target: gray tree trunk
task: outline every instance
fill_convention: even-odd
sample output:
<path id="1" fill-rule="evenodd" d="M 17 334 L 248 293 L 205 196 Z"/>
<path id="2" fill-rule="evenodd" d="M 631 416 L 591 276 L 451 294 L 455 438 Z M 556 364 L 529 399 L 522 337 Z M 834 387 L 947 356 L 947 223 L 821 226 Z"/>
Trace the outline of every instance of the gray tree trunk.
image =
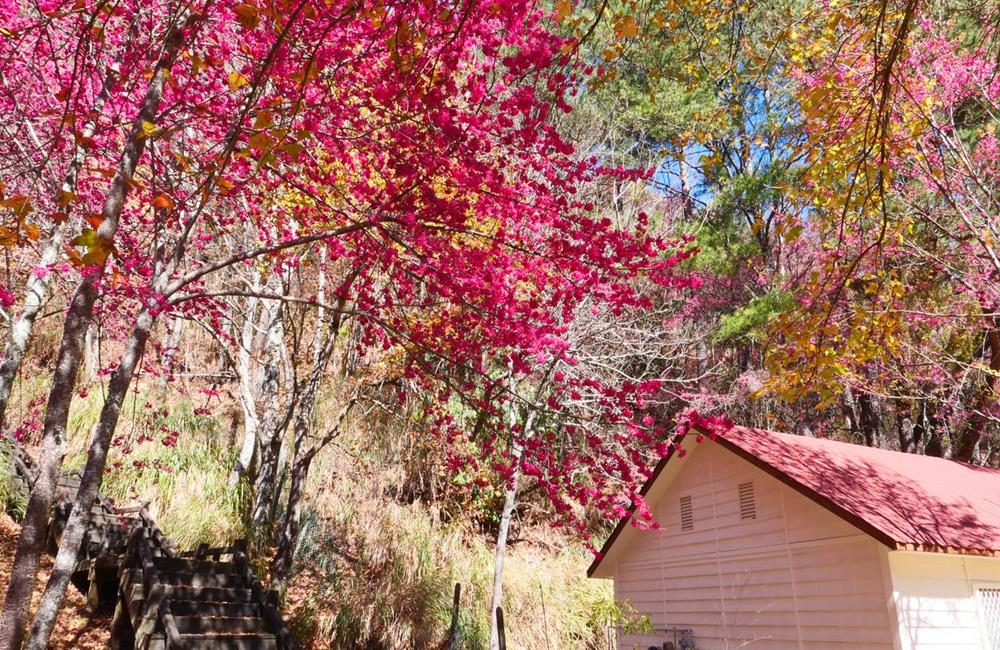
<path id="1" fill-rule="evenodd" d="M 290 575 L 301 522 L 301 501 L 313 456 L 308 454 L 294 459 L 292 466 L 288 501 L 278 539 L 277 552 L 272 564 L 272 586 L 280 592 L 284 592 Z"/>
<path id="2" fill-rule="evenodd" d="M 83 343 L 97 296 L 97 286 L 106 265 L 103 261 L 97 270 L 80 281 L 68 311 L 45 415 L 38 479 L 31 492 L 21 533 L 18 542 L 3 610 L 0 614 L 0 650 L 20 650 L 26 628 L 31 595 L 35 584 L 38 563 L 44 548 L 48 531 L 48 518 L 62 461 L 65 454 L 69 408 L 81 361 Z M 165 49 L 150 79 L 145 97 L 120 157 L 116 174 L 107 193 L 97 236 L 110 247 L 114 242 L 122 210 L 135 169 L 147 143 L 142 128 L 143 122 L 154 123 L 161 99 L 166 74 L 176 58 L 182 38 L 182 30 L 175 29 L 167 36 Z"/>
<path id="3" fill-rule="evenodd" d="M 499 623 L 497 619 L 497 609 L 502 606 L 503 590 L 503 577 L 505 553 L 511 521 L 516 504 L 517 493 L 523 447 L 515 438 L 512 444 L 512 460 L 515 467 L 511 482 L 507 487 L 498 530 L 495 552 L 493 584 L 490 611 L 490 650 L 500 650 L 500 642 Z M 525 439 L 530 436 L 536 411 L 531 410 L 527 416 L 522 434 Z M 512 400 L 509 425 L 513 435 L 517 419 L 517 408 Z M 513 400 L 516 392 L 512 375 L 511 378 L 511 399 Z"/>
<path id="4" fill-rule="evenodd" d="M 75 567 L 81 543 L 89 523 L 91 509 L 95 501 L 104 471 L 110 443 L 118 422 L 122 405 L 127 394 L 137 366 L 143 354 L 154 319 L 149 311 L 143 311 L 138 317 L 122 358 L 111 380 L 108 393 L 90 447 L 78 494 L 62 536 L 55 562 L 36 614 L 27 645 L 27 650 L 43 650 L 47 647 L 71 574 Z"/>
<path id="5" fill-rule="evenodd" d="M 264 410 L 260 425 L 259 469 L 255 485 L 255 495 L 252 521 L 254 528 L 259 530 L 267 523 L 271 511 L 284 427 L 279 397 L 281 378 L 281 367 L 284 344 L 284 333 L 281 303 L 275 299 L 265 302 L 265 311 L 268 315 L 267 338 L 264 367 L 262 374 L 259 398 Z"/>
<path id="6" fill-rule="evenodd" d="M 88 384 L 92 383 L 97 379 L 100 369 L 100 326 L 92 322 L 85 336 L 84 349 L 84 373 L 85 379 Z"/>
<path id="7" fill-rule="evenodd" d="M 998 397 L 998 386 L 997 377 L 1000 372 L 1000 325 L 994 321 L 987 332 L 984 353 L 988 355 L 989 372 L 972 405 L 972 412 L 964 427 L 955 434 L 950 458 L 964 462 L 973 462 L 981 440 L 985 434 L 990 420 L 990 413 L 997 403 Z"/>
<path id="8" fill-rule="evenodd" d="M 166 390 L 173 371 L 173 365 L 178 353 L 178 348 L 182 340 L 184 320 L 178 316 L 174 316 L 169 321 L 167 328 L 167 335 L 163 346 L 163 350 L 160 361 L 163 372 L 160 384 L 162 390 Z"/>
<path id="9" fill-rule="evenodd" d="M 321 380 L 335 353 L 339 331 L 343 320 L 341 311 L 346 301 L 342 293 L 338 298 L 336 313 L 331 315 L 327 326 L 323 326 L 325 310 L 320 307 L 318 329 L 325 332 L 325 336 L 317 333 L 313 349 L 312 369 L 298 403 L 293 437 L 294 452 L 291 470 L 291 481 L 287 505 L 277 538 L 277 551 L 271 566 L 272 580 L 279 591 L 284 591 L 291 573 L 301 520 L 301 501 L 313 459 L 332 438 L 338 434 L 357 397 L 353 398 L 343 407 L 336 420 L 328 431 L 311 445 L 307 445 L 308 434 L 314 426 L 314 413 Z M 319 278 L 318 303 L 325 304 L 325 273 L 321 266 Z M 348 280 L 348 284 L 353 283 L 353 277 Z"/>
<path id="10" fill-rule="evenodd" d="M 689 178 L 689 174 L 686 161 L 686 157 L 682 154 L 679 160 L 679 177 L 681 185 L 682 213 L 686 221 L 692 220 L 694 216 L 694 204 L 692 196 L 692 190 Z"/>
<path id="11" fill-rule="evenodd" d="M 911 414 L 911 408 L 908 400 L 898 400 L 896 413 L 900 450 L 905 453 L 916 453 L 917 449 L 915 433 L 915 426 Z"/>
<path id="12" fill-rule="evenodd" d="M 511 483 L 506 490 L 504 504 L 502 508 L 496 543 L 494 565 L 493 585 L 490 610 L 490 617 L 491 621 L 489 646 L 490 650 L 500 650 L 498 622 L 496 614 L 498 608 L 502 606 L 503 590 L 503 577 L 505 553 L 510 524 L 516 503 L 517 489 L 520 471 L 520 446 L 516 445 L 514 455 L 516 462 Z"/>
<path id="13" fill-rule="evenodd" d="M 244 420 L 244 436 L 237 464 L 229 478 L 229 486 L 235 486 L 246 472 L 250 470 L 257 452 L 259 421 L 253 380 L 251 352 L 253 347 L 256 326 L 255 321 L 259 299 L 252 297 L 247 301 L 247 311 L 241 333 L 241 347 L 237 358 L 238 388 Z M 254 291 L 258 290 L 255 284 Z"/>
<path id="14" fill-rule="evenodd" d="M 294 439 L 295 448 L 291 472 L 291 483 L 287 505 L 277 540 L 277 552 L 271 566 L 272 579 L 276 589 L 283 592 L 290 576 L 301 523 L 301 503 L 312 462 L 318 453 L 338 434 L 357 400 L 357 393 L 343 406 L 331 427 L 310 445 L 307 440 L 320 379 L 335 346 L 334 340 L 322 351 L 320 365 L 315 365 L 302 399 L 299 403 L 295 426 Z"/>

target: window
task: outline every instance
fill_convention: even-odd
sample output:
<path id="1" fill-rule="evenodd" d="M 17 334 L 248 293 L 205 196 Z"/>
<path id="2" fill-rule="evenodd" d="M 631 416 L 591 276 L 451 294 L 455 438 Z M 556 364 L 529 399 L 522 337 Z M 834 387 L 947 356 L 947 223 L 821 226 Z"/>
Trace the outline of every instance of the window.
<path id="1" fill-rule="evenodd" d="M 985 647 L 991 650 L 1000 650 L 1000 586 L 992 585 L 988 587 L 978 587 L 976 591 L 981 619 L 981 623 L 986 643 Z"/>
<path id="2" fill-rule="evenodd" d="M 739 484 L 738 489 L 739 511 L 741 520 L 752 520 L 757 518 L 757 513 L 754 486 L 752 482 Z"/>
<path id="3" fill-rule="evenodd" d="M 680 498 L 680 513 L 681 531 L 690 531 L 694 529 L 692 498 L 691 496 L 685 496 Z"/>

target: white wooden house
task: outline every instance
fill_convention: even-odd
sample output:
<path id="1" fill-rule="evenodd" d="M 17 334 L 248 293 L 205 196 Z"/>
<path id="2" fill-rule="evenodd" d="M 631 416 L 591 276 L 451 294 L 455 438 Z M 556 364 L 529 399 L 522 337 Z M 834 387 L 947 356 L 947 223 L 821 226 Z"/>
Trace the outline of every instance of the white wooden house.
<path id="1" fill-rule="evenodd" d="M 650 618 L 652 634 L 618 634 L 619 649 L 685 647 L 700 649 L 1000 650 L 1000 471 L 947 460 L 871 448 L 822 439 L 736 427 L 696 440 L 693 432 L 658 466 L 643 492 L 661 528 L 643 531 L 622 520 L 587 573 L 592 577 L 614 579 L 616 596 Z"/>

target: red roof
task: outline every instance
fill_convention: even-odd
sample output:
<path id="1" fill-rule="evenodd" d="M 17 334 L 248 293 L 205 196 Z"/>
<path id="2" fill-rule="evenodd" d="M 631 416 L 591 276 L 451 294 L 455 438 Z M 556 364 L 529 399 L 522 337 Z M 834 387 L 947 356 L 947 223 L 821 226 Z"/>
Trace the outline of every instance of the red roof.
<path id="1" fill-rule="evenodd" d="M 879 540 L 890 548 L 975 554 L 1000 554 L 1000 469 L 986 468 L 939 458 L 874 448 L 830 440 L 735 426 L 727 430 L 717 428 L 715 441 Z M 627 518 L 620 523 L 601 551 L 604 556 L 626 523 Z M 669 455 L 661 462 L 643 490 L 644 495 L 669 460 Z M 592 574 L 599 561 L 595 561 L 587 574 Z"/>

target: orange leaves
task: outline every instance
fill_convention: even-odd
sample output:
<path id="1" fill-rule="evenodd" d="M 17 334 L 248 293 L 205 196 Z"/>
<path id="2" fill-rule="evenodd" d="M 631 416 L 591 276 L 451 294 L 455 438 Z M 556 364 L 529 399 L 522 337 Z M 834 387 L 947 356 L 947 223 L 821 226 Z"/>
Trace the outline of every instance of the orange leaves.
<path id="1" fill-rule="evenodd" d="M 93 229 L 97 229 L 104 220 L 103 214 L 99 213 L 92 213 L 84 216 L 84 221 Z"/>
<path id="2" fill-rule="evenodd" d="M 176 203 L 170 197 L 163 193 L 160 193 L 151 200 L 151 205 L 155 208 L 169 211 L 174 209 Z"/>
<path id="3" fill-rule="evenodd" d="M 34 209 L 29 197 L 22 195 L 17 195 L 12 197 L 0 200 L 0 208 L 5 208 L 11 210 L 15 217 L 20 219 L 31 213 Z"/>
<path id="4" fill-rule="evenodd" d="M 68 206 L 76 200 L 77 196 L 74 192 L 65 190 L 60 190 L 57 194 L 56 202 L 58 206 L 64 207 Z"/>
<path id="5" fill-rule="evenodd" d="M 239 23 L 244 27 L 248 29 L 255 29 L 259 24 L 260 17 L 258 8 L 248 4 L 239 4 L 234 9 Z"/>
<path id="6" fill-rule="evenodd" d="M 636 19 L 630 15 L 619 16 L 615 23 L 615 36 L 619 39 L 628 39 L 637 37 L 639 33 L 639 25 Z"/>
<path id="7" fill-rule="evenodd" d="M 415 62 L 423 51 L 426 34 L 423 30 L 414 30 L 408 20 L 401 19 L 392 35 L 386 41 L 386 47 L 394 63 L 404 72 L 408 72 L 412 70 Z"/>
<path id="8" fill-rule="evenodd" d="M 557 24 L 561 24 L 572 14 L 573 8 L 573 3 L 569 0 L 558 0 L 555 4 L 555 19 Z"/>
<path id="9" fill-rule="evenodd" d="M 0 199 L 0 207 L 9 210 L 14 218 L 12 226 L 0 228 L 0 248 L 11 248 L 22 242 L 21 234 L 30 241 L 35 241 L 42 235 L 39 226 L 26 222 L 26 217 L 35 209 L 28 196 L 20 195 Z M 2 195 L 3 185 L 0 183 L 0 198 Z"/>
<path id="10" fill-rule="evenodd" d="M 255 129 L 266 129 L 272 127 L 274 124 L 274 113 L 270 110 L 262 110 L 257 115 L 255 119 L 254 126 Z"/>

